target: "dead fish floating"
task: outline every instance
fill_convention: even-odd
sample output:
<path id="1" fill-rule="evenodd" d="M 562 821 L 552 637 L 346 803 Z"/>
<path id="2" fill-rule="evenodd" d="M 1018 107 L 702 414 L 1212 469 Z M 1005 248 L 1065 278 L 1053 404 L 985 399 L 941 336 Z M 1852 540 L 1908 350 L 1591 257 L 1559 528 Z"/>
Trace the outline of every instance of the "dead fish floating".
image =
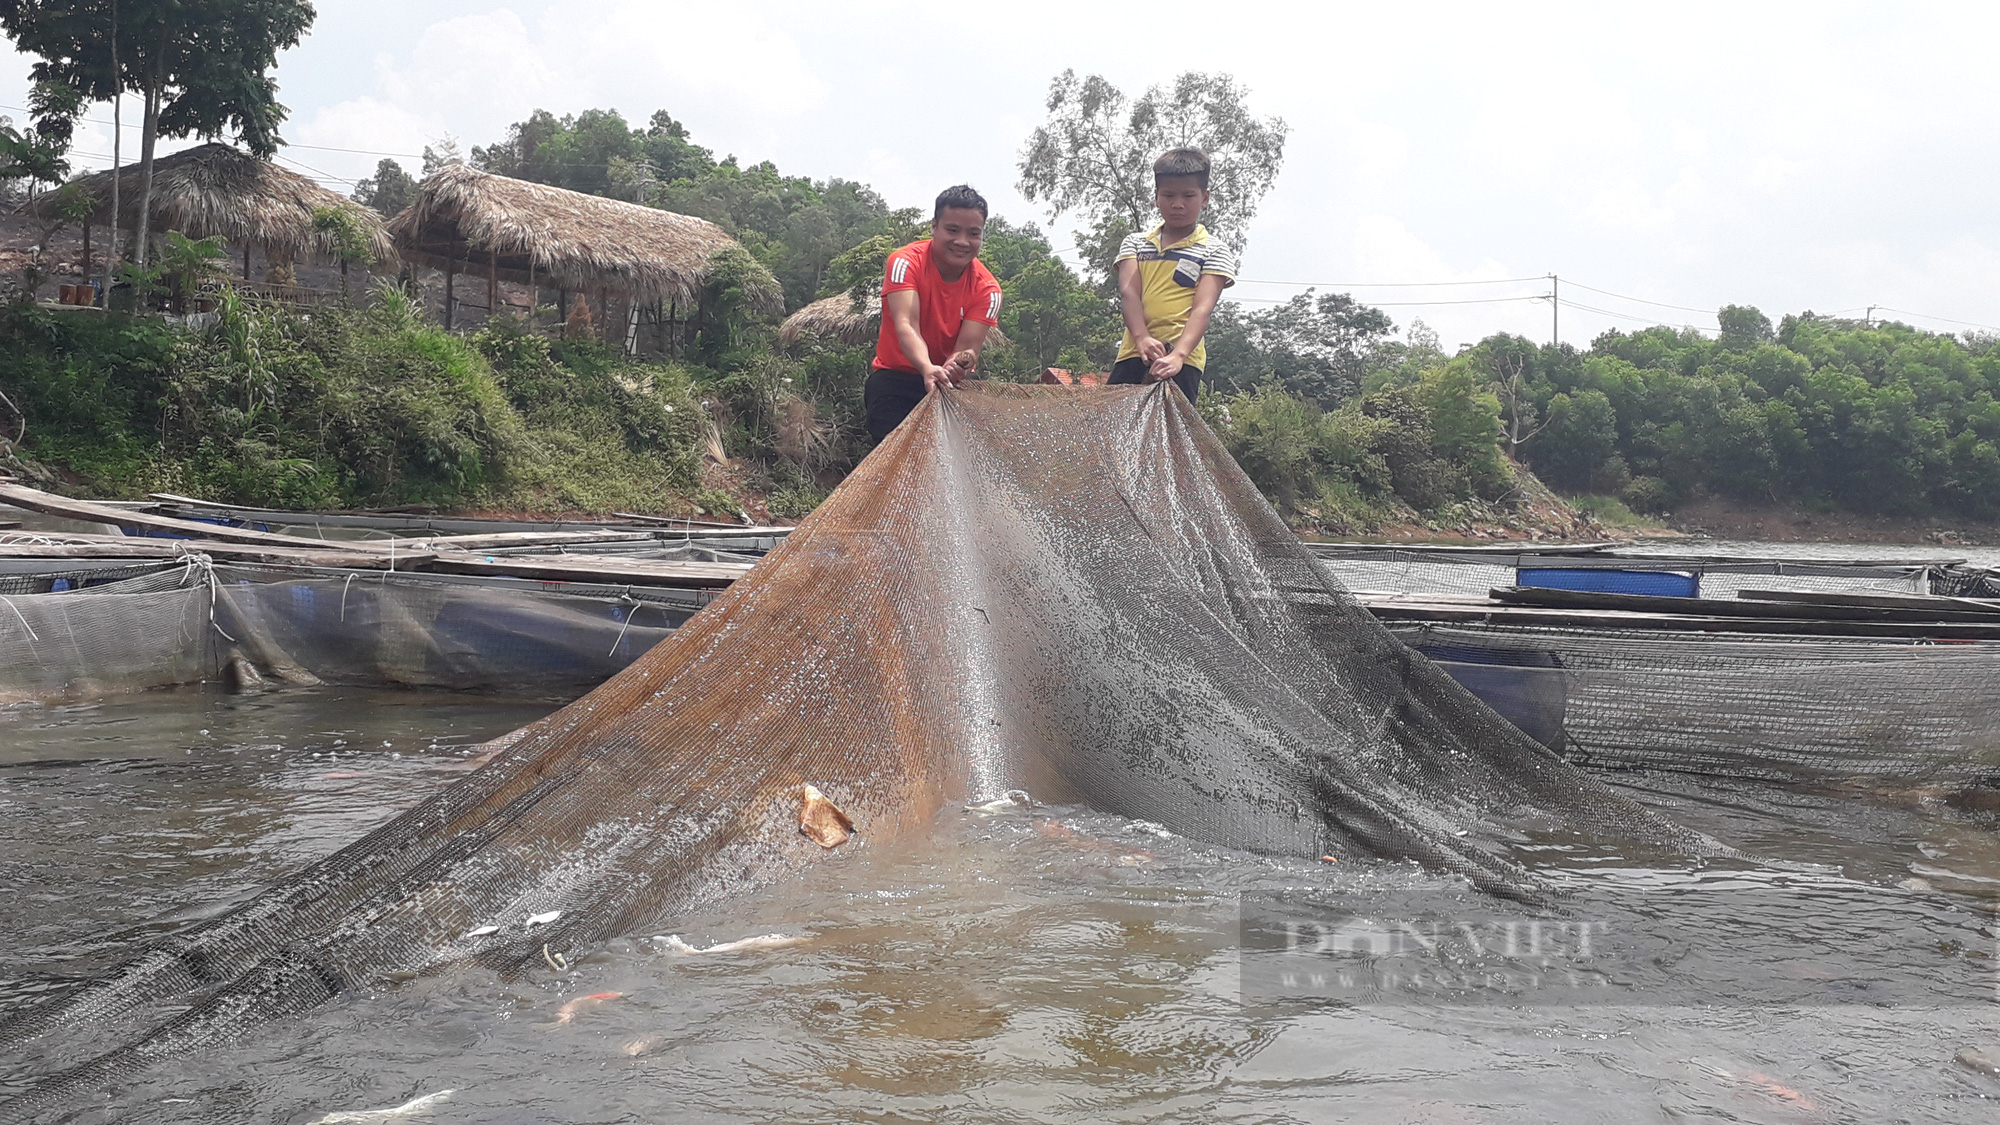
<path id="1" fill-rule="evenodd" d="M 799 800 L 799 831 L 822 848 L 833 849 L 844 843 L 854 835 L 855 829 L 851 819 L 817 788 L 810 784 L 804 784 L 795 791 Z"/>
<path id="2" fill-rule="evenodd" d="M 805 936 L 791 936 L 778 933 L 773 933 L 727 942 L 717 943 L 707 947 L 696 947 L 683 940 L 678 934 L 654 938 L 671 952 L 683 955 L 725 953 L 789 948 L 806 943 L 809 939 Z"/>
<path id="3" fill-rule="evenodd" d="M 2000 1047 L 1986 1050 L 1968 1047 L 1960 1050 L 1954 1055 L 1954 1060 L 1959 1066 L 1988 1078 L 2000 1079 Z"/>
<path id="4" fill-rule="evenodd" d="M 1007 791 L 998 797 L 987 801 L 965 805 L 964 810 L 971 813 L 986 815 L 992 815 L 1018 808 L 1032 808 L 1035 803 L 1026 791 L 1016 789 Z"/>
<path id="5" fill-rule="evenodd" d="M 398 1106 L 356 1111 L 337 1111 L 315 1119 L 308 1125 L 363 1125 L 429 1116 L 431 1110 L 450 1100 L 457 1090 L 445 1089 L 432 1094 L 420 1096 Z"/>

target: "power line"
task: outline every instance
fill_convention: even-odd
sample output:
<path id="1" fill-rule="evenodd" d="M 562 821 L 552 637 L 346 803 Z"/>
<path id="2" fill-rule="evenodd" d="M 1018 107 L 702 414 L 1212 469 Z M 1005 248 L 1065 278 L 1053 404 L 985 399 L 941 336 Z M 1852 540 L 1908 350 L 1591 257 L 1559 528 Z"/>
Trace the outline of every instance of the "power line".
<path id="1" fill-rule="evenodd" d="M 1363 303 L 1368 307 L 1399 307 L 1485 304 L 1548 300 L 1547 294 L 1528 295 L 1507 297 L 1421 301 L 1372 301 Z M 1290 299 L 1231 297 L 1236 303 L 1287 304 Z"/>
<path id="2" fill-rule="evenodd" d="M 333 175 L 299 161 L 295 158 L 285 156 L 280 153 L 273 155 L 280 159 L 313 173 L 322 178 L 350 185 L 354 185 L 357 181 Z"/>
<path id="3" fill-rule="evenodd" d="M 1698 333 L 1711 334 L 1715 333 L 1716 329 L 1703 329 L 1690 324 L 1677 325 L 1672 323 L 1626 313 L 1594 307 L 1565 299 L 1561 301 L 1562 305 L 1575 309 L 1656 326 L 1688 329 Z"/>
<path id="4" fill-rule="evenodd" d="M 422 155 L 418 154 L 328 146 L 313 145 L 286 141 L 285 147 L 337 152 L 395 157 L 417 160 L 422 159 Z M 84 116 L 81 120 L 100 125 L 119 127 L 112 121 Z M 26 107 L 0 105 L 0 110 L 28 113 L 34 112 Z M 143 124 L 134 122 L 121 125 L 124 130 L 143 130 Z"/>
<path id="5" fill-rule="evenodd" d="M 1238 284 L 1261 284 L 1321 288 L 1341 288 L 1430 287 L 1509 284 L 1546 281 L 1547 277 L 1524 277 L 1520 278 L 1438 281 L 1432 282 L 1305 282 L 1258 279 L 1238 279 Z"/>
<path id="6" fill-rule="evenodd" d="M 1876 305 L 1872 307 L 1885 311 L 1918 318 L 1982 329 L 1992 331 L 2000 332 L 2000 327 L 1983 323 L 1958 320 L 1892 308 L 1887 306 Z"/>
<path id="7" fill-rule="evenodd" d="M 1713 308 L 1700 308 L 1680 305 L 1627 296 L 1593 287 L 1572 281 L 1571 284 L 1581 289 L 1622 300 L 1679 310 L 1713 315 L 1717 310 Z"/>

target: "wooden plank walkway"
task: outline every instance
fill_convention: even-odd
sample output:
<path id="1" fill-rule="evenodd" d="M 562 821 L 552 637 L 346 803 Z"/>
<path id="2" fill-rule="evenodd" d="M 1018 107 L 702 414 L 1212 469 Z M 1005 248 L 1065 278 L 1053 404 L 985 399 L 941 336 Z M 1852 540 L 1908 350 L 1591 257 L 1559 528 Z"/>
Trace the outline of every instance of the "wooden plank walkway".
<path id="1" fill-rule="evenodd" d="M 230 527 L 150 512 L 137 505 L 96 502 L 59 496 L 0 480 L 0 502 L 59 517 L 166 535 L 162 537 L 61 532 L 0 534 L 0 557 L 61 559 L 114 558 L 130 559 L 175 558 L 198 552 L 225 561 L 316 567 L 515 577 L 537 581 L 711 589 L 724 588 L 751 570 L 750 563 L 645 558 L 632 555 L 592 553 L 588 548 L 636 548 L 653 542 L 671 548 L 689 539 L 683 528 L 632 529 L 572 528 L 419 535 L 385 539 L 324 539 Z M 771 541 L 790 529 L 738 528 L 725 539 L 761 538 Z M 202 508 L 237 519 L 247 514 L 239 510 Z"/>

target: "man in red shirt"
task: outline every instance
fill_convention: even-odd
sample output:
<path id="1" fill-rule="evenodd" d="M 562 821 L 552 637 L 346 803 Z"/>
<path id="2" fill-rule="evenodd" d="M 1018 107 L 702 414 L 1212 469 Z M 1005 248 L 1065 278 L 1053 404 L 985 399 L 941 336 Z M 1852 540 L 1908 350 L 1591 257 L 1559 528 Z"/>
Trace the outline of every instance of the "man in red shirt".
<path id="1" fill-rule="evenodd" d="M 878 445 L 932 390 L 956 385 L 976 371 L 979 352 L 991 328 L 997 325 L 1002 296 L 998 282 L 977 258 L 988 213 L 987 202 L 971 187 L 962 185 L 947 189 L 936 198 L 931 239 L 909 244 L 890 254 L 885 265 L 882 320 L 873 365 L 864 396 L 870 436 Z"/>

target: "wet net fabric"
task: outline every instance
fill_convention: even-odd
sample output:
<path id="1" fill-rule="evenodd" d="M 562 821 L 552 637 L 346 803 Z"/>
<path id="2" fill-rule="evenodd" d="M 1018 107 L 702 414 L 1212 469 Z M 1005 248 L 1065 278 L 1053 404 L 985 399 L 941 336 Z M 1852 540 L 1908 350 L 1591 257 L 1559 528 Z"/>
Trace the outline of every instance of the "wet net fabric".
<path id="1" fill-rule="evenodd" d="M 1991 643 L 1939 644 L 1852 638 L 1733 637 L 1695 632 L 1398 623 L 1390 629 L 1539 740 L 1581 763 L 1610 768 L 1650 768 L 1779 781 L 1899 780 L 1934 785 L 2000 787 L 2000 666 Z"/>
<path id="2" fill-rule="evenodd" d="M 35 592 L 0 592 L 0 703 L 94 699 L 110 694 L 226 679 L 234 659 L 279 682 L 385 684 L 510 693 L 526 698 L 568 700 L 600 683 L 644 653 L 709 599 L 707 592 L 565 583 L 560 590 L 518 580 L 212 564 L 201 555 L 169 565 L 15 577 L 13 582 Z"/>
<path id="3" fill-rule="evenodd" d="M 0 703 L 95 698 L 103 695 L 199 681 L 214 675 L 216 656 L 207 641 L 213 597 L 202 563 L 190 562 L 164 567 L 144 566 L 135 577 L 122 570 L 78 571 L 52 576 L 10 576 L 10 583 L 33 592 L 0 592 Z"/>
<path id="4" fill-rule="evenodd" d="M 0 1040 L 46 1059 L 89 1057 L 106 1040 L 129 1045 L 58 1074 L 0 1112 L 11 1121 L 214 1036 L 315 1005 L 384 973 L 426 972 L 469 960 L 509 969 L 576 952 L 730 891 L 778 877 L 833 855 L 799 831 L 804 787 L 824 792 L 854 823 L 858 846 L 924 829 L 943 806 L 1023 789 L 1042 802 L 1082 801 L 1218 845 L 1309 855 L 1412 857 L 1504 893 L 1533 890 L 1511 847 L 1541 838 L 1614 838 L 1693 853 L 1714 848 L 1610 791 L 1509 725 L 1376 623 L 1282 524 L 1177 391 L 1154 388 L 970 388 L 931 398 L 753 573 L 595 692 L 514 735 L 490 764 L 244 906 L 167 938 L 104 978 L 0 1022 Z"/>
<path id="5" fill-rule="evenodd" d="M 376 683 L 509 693 L 528 698 L 569 699 L 623 669 L 687 619 L 708 597 L 707 593 L 570 583 L 557 590 L 521 580 L 455 580 L 447 576 L 324 572 L 235 566 L 217 568 L 219 594 L 231 643 L 218 629 L 210 641 L 230 646 L 267 674 L 293 682 Z"/>

